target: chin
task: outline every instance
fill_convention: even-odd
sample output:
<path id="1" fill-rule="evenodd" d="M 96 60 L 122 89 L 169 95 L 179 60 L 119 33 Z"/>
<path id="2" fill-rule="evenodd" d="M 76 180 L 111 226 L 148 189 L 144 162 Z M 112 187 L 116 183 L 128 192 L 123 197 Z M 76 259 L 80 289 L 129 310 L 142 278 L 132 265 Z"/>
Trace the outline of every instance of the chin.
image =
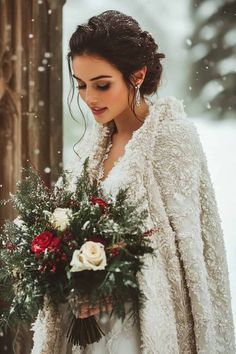
<path id="1" fill-rule="evenodd" d="M 95 121 L 99 124 L 103 124 L 102 125 L 109 123 L 111 121 L 112 121 L 113 118 L 109 119 L 105 119 L 104 117 L 94 117 Z"/>
<path id="2" fill-rule="evenodd" d="M 105 122 L 104 119 L 100 118 L 95 118 L 95 120 L 98 124 L 102 125 L 106 124 L 106 120 Z"/>

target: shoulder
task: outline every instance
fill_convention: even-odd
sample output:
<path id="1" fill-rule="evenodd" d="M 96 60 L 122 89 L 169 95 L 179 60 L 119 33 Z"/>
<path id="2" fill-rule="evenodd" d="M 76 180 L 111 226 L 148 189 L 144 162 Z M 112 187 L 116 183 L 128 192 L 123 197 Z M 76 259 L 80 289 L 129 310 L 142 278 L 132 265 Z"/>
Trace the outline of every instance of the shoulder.
<path id="1" fill-rule="evenodd" d="M 157 104 L 157 108 L 159 112 L 159 121 L 163 121 L 170 120 L 170 121 L 175 120 L 182 119 L 186 118 L 186 116 L 183 99 L 179 99 L 174 96 L 165 96 L 167 97 L 162 97 L 158 99 Z"/>
<path id="2" fill-rule="evenodd" d="M 165 150 L 170 153 L 174 150 L 176 154 L 180 153 L 193 155 L 198 156 L 201 150 L 201 144 L 199 134 L 195 125 L 192 120 L 188 117 L 186 113 L 185 108 L 183 101 L 173 96 L 168 96 L 159 99 L 158 109 L 159 111 L 158 117 L 159 117 L 157 126 L 156 133 L 155 145 L 157 150 Z"/>

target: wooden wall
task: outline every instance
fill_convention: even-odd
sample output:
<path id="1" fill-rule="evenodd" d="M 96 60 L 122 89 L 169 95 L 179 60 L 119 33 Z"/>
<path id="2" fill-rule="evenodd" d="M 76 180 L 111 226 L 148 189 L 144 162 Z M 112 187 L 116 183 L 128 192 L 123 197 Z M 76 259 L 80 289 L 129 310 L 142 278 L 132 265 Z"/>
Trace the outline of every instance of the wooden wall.
<path id="1" fill-rule="evenodd" d="M 14 193 L 16 181 L 21 178 L 21 167 L 27 166 L 28 163 L 32 164 L 44 178 L 48 185 L 56 181 L 62 165 L 62 33 L 62 10 L 65 0 L 0 0 L 0 199 L 7 199 L 10 191 Z M 26 354 L 30 352 L 31 341 L 27 329 L 20 328 L 16 348 L 16 353 Z M 8 335 L 0 339 L 0 352 L 10 354 L 11 350 L 12 336 Z M 11 218 L 15 216 L 9 205 L 0 208 L 0 225 L 7 218 Z"/>

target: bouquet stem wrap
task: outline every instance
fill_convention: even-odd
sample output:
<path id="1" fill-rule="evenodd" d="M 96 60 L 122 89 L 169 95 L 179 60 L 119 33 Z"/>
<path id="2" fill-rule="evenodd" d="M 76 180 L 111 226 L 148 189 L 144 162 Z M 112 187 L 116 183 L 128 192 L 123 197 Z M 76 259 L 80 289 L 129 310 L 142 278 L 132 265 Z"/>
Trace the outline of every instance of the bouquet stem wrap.
<path id="1" fill-rule="evenodd" d="M 78 318 L 79 312 L 82 305 L 86 303 L 89 304 L 89 301 L 87 297 L 84 297 L 73 294 L 71 294 L 68 299 L 69 299 L 69 303 L 73 313 L 75 317 L 72 320 L 67 333 L 68 341 L 74 345 L 78 345 L 82 348 L 86 348 L 87 344 L 91 344 L 95 342 L 99 342 L 99 341 L 105 334 L 100 327 L 94 315 L 92 315 L 86 318 Z M 106 299 L 102 299 L 99 303 L 100 309 L 104 306 L 109 302 L 110 303 L 114 300 L 111 297 Z"/>
<path id="2" fill-rule="evenodd" d="M 95 342 L 99 342 L 102 337 L 102 335 L 106 335 L 105 334 L 101 329 L 98 324 L 94 316 L 89 316 L 91 317 L 85 318 L 83 319 L 74 317 L 69 328 L 67 335 L 68 337 L 68 341 L 74 345 L 78 345 L 84 348 L 88 345 L 86 344 L 91 344 Z"/>

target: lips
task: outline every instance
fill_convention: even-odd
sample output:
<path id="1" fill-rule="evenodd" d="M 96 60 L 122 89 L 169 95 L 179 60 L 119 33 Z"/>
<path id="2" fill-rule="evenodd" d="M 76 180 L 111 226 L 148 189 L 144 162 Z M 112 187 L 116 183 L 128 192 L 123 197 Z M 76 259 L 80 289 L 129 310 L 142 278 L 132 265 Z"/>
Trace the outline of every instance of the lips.
<path id="1" fill-rule="evenodd" d="M 95 115 L 103 113 L 107 108 L 105 107 L 103 108 L 91 108 L 91 109 L 94 115 L 95 113 Z"/>
<path id="2" fill-rule="evenodd" d="M 97 111 L 101 110 L 107 108 L 105 107 L 102 108 L 98 107 L 91 107 L 92 110 Z"/>

